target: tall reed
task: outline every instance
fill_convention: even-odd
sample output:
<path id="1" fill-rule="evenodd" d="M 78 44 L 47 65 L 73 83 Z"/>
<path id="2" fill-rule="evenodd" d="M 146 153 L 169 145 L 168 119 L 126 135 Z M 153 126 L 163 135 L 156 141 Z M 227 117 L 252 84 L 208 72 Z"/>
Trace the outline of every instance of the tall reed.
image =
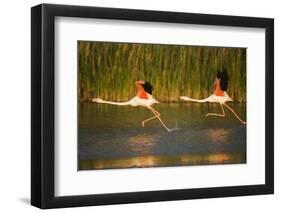
<path id="1" fill-rule="evenodd" d="M 196 98 L 203 98 L 212 94 L 213 84 L 218 69 L 226 68 L 229 76 L 229 81 L 228 94 L 237 102 L 246 102 L 246 48 L 209 47 L 154 44 L 140 44 L 101 42 L 78 41 L 78 95 L 80 101 L 87 101 L 94 97 L 115 101 L 124 101 L 134 96 L 136 93 L 135 81 L 141 79 L 151 82 L 154 88 L 153 94 L 156 99 L 163 102 L 169 102 L 178 101 L 180 95 L 184 95 Z"/>

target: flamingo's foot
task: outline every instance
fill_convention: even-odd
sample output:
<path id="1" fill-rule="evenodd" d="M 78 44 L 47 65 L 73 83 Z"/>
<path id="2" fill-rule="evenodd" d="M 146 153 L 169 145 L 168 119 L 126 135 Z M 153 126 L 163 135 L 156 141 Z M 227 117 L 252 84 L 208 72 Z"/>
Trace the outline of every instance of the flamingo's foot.
<path id="1" fill-rule="evenodd" d="M 167 131 L 169 132 L 178 131 L 180 129 L 176 127 L 176 128 L 169 129 L 168 127 Z"/>
<path id="2" fill-rule="evenodd" d="M 209 113 L 208 113 L 204 116 L 207 117 L 211 114 Z"/>
<path id="3" fill-rule="evenodd" d="M 143 121 L 141 124 L 142 127 L 145 127 L 145 123 Z"/>
<path id="4" fill-rule="evenodd" d="M 246 122 L 242 121 L 244 122 L 240 122 L 245 125 L 246 125 Z"/>

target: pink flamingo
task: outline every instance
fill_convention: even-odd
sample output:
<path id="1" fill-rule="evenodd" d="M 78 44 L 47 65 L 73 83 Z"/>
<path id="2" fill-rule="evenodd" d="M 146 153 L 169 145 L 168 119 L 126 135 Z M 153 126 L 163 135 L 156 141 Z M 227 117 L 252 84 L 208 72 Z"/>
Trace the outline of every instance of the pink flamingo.
<path id="1" fill-rule="evenodd" d="M 151 106 L 156 103 L 160 103 L 158 101 L 152 97 L 152 92 L 153 88 L 151 84 L 149 82 L 140 80 L 135 82 L 138 90 L 138 94 L 127 102 L 119 102 L 105 101 L 99 98 L 94 98 L 93 97 L 92 102 L 109 104 L 123 106 L 128 105 L 136 107 L 137 106 L 141 106 L 146 107 L 155 115 L 142 121 L 142 127 L 144 127 L 146 122 L 151 120 L 157 118 L 166 130 L 169 132 L 171 131 L 160 118 L 160 114 L 158 111 L 151 107 Z"/>
<path id="2" fill-rule="evenodd" d="M 228 84 L 228 76 L 226 70 L 225 70 L 222 72 L 218 71 L 217 76 L 214 83 L 214 93 L 210 96 L 208 98 L 202 99 L 195 99 L 184 96 L 182 96 L 181 95 L 180 100 L 197 102 L 202 103 L 206 102 L 219 103 L 221 107 L 222 111 L 222 114 L 214 113 L 207 113 L 206 116 L 213 115 L 211 116 L 216 116 L 225 117 L 225 112 L 223 106 L 226 106 L 236 117 L 242 124 L 246 124 L 246 122 L 242 120 L 232 108 L 225 103 L 229 101 L 233 101 L 232 99 L 226 92 Z"/>

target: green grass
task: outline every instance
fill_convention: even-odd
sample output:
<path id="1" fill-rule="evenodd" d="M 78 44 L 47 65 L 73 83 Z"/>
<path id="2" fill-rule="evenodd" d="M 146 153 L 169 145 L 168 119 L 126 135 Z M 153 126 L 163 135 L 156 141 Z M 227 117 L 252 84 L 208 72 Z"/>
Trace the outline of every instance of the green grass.
<path id="1" fill-rule="evenodd" d="M 141 79 L 151 82 L 154 88 L 153 95 L 156 99 L 162 102 L 169 102 L 178 101 L 179 97 L 183 95 L 198 98 L 203 98 L 212 94 L 212 86 L 218 69 L 226 68 L 228 70 L 229 80 L 228 94 L 237 102 L 246 102 L 246 48 L 202 47 L 196 46 L 145 44 L 115 43 L 105 42 L 100 42 L 78 41 L 78 96 L 80 101 L 88 101 L 93 97 L 98 97 L 106 100 L 119 101 L 124 101 L 129 99 L 136 95 L 136 88 L 134 82 Z"/>

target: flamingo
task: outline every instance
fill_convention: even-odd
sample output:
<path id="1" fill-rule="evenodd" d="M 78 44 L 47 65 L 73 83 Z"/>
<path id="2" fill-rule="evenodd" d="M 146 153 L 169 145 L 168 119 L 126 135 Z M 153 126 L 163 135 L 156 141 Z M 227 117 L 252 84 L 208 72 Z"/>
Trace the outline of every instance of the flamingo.
<path id="1" fill-rule="evenodd" d="M 171 131 L 162 120 L 160 117 L 160 113 L 151 106 L 155 104 L 160 102 L 153 98 L 152 93 L 153 88 L 151 84 L 149 82 L 140 80 L 135 82 L 136 85 L 138 90 L 138 94 L 127 102 L 118 102 L 106 101 L 99 98 L 94 98 L 93 97 L 92 102 L 109 104 L 123 106 L 128 105 L 136 107 L 136 106 L 140 106 L 148 108 L 148 109 L 155 115 L 142 121 L 141 125 L 144 127 L 146 122 L 154 119 L 157 118 L 166 130 L 169 132 Z"/>
<path id="2" fill-rule="evenodd" d="M 237 114 L 230 106 L 225 103 L 227 102 L 231 102 L 234 100 L 226 93 L 228 82 L 228 77 L 227 72 L 228 71 L 224 70 L 222 72 L 218 70 L 216 81 L 215 79 L 214 86 L 214 94 L 210 95 L 208 98 L 202 99 L 195 99 L 185 96 L 180 96 L 180 100 L 187 101 L 191 101 L 201 103 L 208 102 L 215 103 L 219 103 L 222 110 L 222 114 L 216 113 L 207 113 L 206 116 L 214 116 L 225 117 L 225 112 L 223 106 L 227 107 L 243 125 L 247 123 L 241 119 Z"/>

